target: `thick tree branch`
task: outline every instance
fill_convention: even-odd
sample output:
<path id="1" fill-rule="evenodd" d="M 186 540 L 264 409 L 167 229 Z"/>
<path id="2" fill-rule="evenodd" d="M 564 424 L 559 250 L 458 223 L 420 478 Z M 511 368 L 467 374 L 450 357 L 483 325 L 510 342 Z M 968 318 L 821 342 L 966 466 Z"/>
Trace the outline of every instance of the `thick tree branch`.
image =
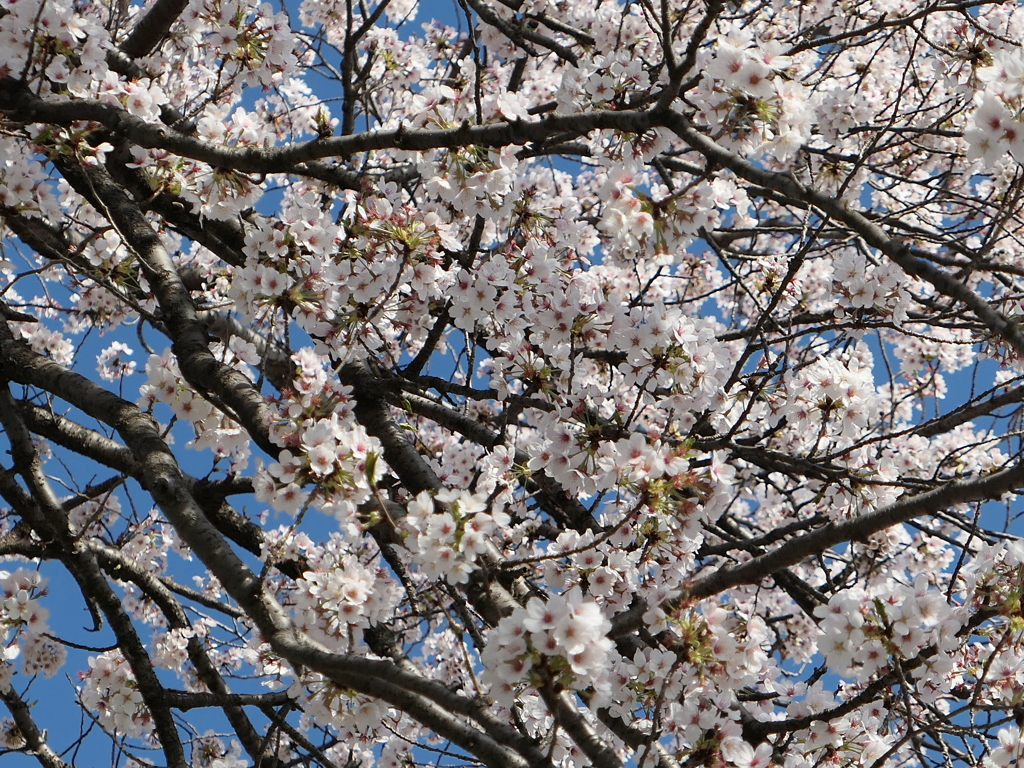
<path id="1" fill-rule="evenodd" d="M 103 168 L 97 165 L 85 165 L 65 160 L 58 163 L 62 173 L 79 193 L 92 201 L 95 207 L 107 217 L 125 243 L 137 257 L 156 296 L 173 343 L 172 347 L 184 377 L 201 393 L 214 393 L 218 399 L 231 409 L 231 416 L 245 427 L 253 441 L 270 456 L 276 458 L 280 449 L 270 442 L 267 431 L 270 416 L 263 397 L 243 374 L 219 361 L 210 352 L 205 328 L 193 304 L 191 297 L 161 240 L 137 206 Z"/>
<path id="2" fill-rule="evenodd" d="M 578 58 L 572 50 L 531 29 L 526 21 L 521 21 L 517 24 L 512 21 L 504 19 L 492 8 L 482 0 L 467 0 L 468 5 L 477 13 L 482 21 L 498 29 L 513 43 L 524 50 L 529 56 L 537 57 L 537 52 L 528 43 L 533 43 L 549 50 L 560 58 L 574 66 L 578 65 Z"/>
<path id="3" fill-rule="evenodd" d="M 120 50 L 128 57 L 139 58 L 149 55 L 162 43 L 171 27 L 188 5 L 188 0 L 155 0 L 143 16 L 137 22 L 129 35 L 120 46 Z"/>
<path id="4" fill-rule="evenodd" d="M 131 475 L 145 487 L 146 477 L 144 468 L 136 462 L 130 450 L 112 439 L 42 407 L 21 400 L 18 405 L 23 418 L 32 431 L 67 449 L 126 475 Z M 256 523 L 240 514 L 224 502 L 227 495 L 252 493 L 251 479 L 235 478 L 222 481 L 200 480 L 183 473 L 184 481 L 206 516 L 221 533 L 253 554 L 260 555 L 263 544 L 263 530 Z M 282 572 L 294 578 L 302 576 L 297 562 L 289 560 L 272 563 Z"/>
<path id="5" fill-rule="evenodd" d="M 163 702 L 163 690 L 146 649 L 122 603 L 103 575 L 94 557 L 75 540 L 64 512 L 41 468 L 38 456 L 5 382 L 0 388 L 0 420 L 10 440 L 16 467 L 30 489 L 31 497 L 12 484 L 3 483 L 2 494 L 42 537 L 48 538 L 60 547 L 61 559 L 90 600 L 100 608 L 118 639 L 118 644 L 136 679 L 139 691 L 153 718 L 153 722 L 170 768 L 183 768 L 186 764 L 183 747 L 173 718 Z"/>
<path id="6" fill-rule="evenodd" d="M 392 148 L 413 151 L 468 146 L 499 147 L 541 142 L 558 135 L 582 136 L 596 130 L 615 130 L 640 134 L 660 124 L 661 120 L 644 111 L 598 111 L 568 115 L 549 115 L 535 121 L 474 126 L 467 122 L 453 129 L 408 129 L 404 127 L 329 138 L 274 148 L 235 148 L 212 145 L 201 140 L 169 131 L 166 127 L 150 124 L 117 107 L 100 101 L 84 100 L 49 102 L 36 97 L 14 81 L 0 81 L 0 108 L 13 121 L 67 125 L 81 120 L 96 122 L 140 147 L 164 149 L 180 156 L 247 173 L 303 173 L 303 164 L 332 157 L 343 158 L 370 151 Z"/>
<path id="7" fill-rule="evenodd" d="M 957 505 L 999 498 L 1024 486 L 1024 461 L 1005 469 L 982 477 L 966 480 L 954 480 L 935 490 L 915 495 L 908 495 L 885 507 L 850 519 L 831 522 L 815 530 L 798 536 L 766 554 L 734 566 L 727 566 L 694 581 L 687 594 L 694 599 L 709 597 L 741 584 L 754 584 L 773 573 L 800 562 L 812 553 L 823 552 L 841 543 L 849 541 L 865 541 L 871 536 L 892 526 Z"/>
<path id="8" fill-rule="evenodd" d="M 63 761 L 49 745 L 46 739 L 46 734 L 37 726 L 31 712 L 30 707 L 12 687 L 6 686 L 0 686 L 0 697 L 7 707 L 25 743 L 25 749 L 34 756 L 43 768 L 73 768 L 69 764 Z"/>
<path id="9" fill-rule="evenodd" d="M 902 497 L 886 507 L 846 520 L 831 522 L 810 532 L 795 537 L 771 551 L 740 564 L 724 566 L 709 574 L 695 579 L 685 593 L 663 606 L 670 611 L 675 610 L 679 600 L 698 600 L 708 598 L 740 585 L 754 584 L 793 565 L 816 553 L 824 552 L 841 543 L 852 541 L 864 541 L 878 532 L 921 516 L 933 514 L 956 505 L 995 499 L 1024 487 L 1024 461 L 1005 469 L 982 477 L 966 480 L 955 480 L 935 490 Z M 640 626 L 640 617 L 649 607 L 642 601 L 614 618 L 610 636 L 615 637 L 634 631 Z"/>
<path id="10" fill-rule="evenodd" d="M 221 694 L 209 692 L 197 692 L 166 690 L 165 699 L 170 706 L 181 711 L 186 711 L 197 708 L 215 708 L 257 706 L 280 706 L 293 701 L 285 691 L 256 694 L 247 694 L 235 693 Z"/>

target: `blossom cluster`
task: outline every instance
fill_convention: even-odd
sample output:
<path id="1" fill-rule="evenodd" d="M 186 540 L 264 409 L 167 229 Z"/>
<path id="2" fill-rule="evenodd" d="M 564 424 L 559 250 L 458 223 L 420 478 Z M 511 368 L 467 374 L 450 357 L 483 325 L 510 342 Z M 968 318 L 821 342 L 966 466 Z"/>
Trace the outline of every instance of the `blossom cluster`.
<path id="1" fill-rule="evenodd" d="M 47 677 L 53 677 L 65 664 L 67 657 L 67 651 L 63 644 L 43 634 L 29 633 L 19 644 L 22 669 L 25 675 L 32 676 L 40 673 Z"/>
<path id="2" fill-rule="evenodd" d="M 350 522 L 359 506 L 371 498 L 373 486 L 385 471 L 378 440 L 367 434 L 361 425 L 345 420 L 351 406 L 350 399 L 351 388 L 337 384 L 332 389 L 314 394 L 310 393 L 300 402 L 284 403 L 279 419 L 271 427 L 271 439 L 284 449 L 259 477 L 255 490 L 259 501 L 271 504 L 277 510 L 295 514 L 307 504 L 312 504 L 344 522 Z M 318 489 L 312 493 L 303 487 L 311 482 Z"/>
<path id="3" fill-rule="evenodd" d="M 714 229 L 720 220 L 718 197 L 713 183 L 702 182 L 691 189 L 684 195 L 673 194 L 661 185 L 651 183 L 645 174 L 635 177 L 630 173 L 612 175 L 607 181 L 601 195 L 607 202 L 598 228 L 607 236 L 610 249 L 614 253 L 628 255 L 650 254 L 656 262 L 672 263 L 676 254 L 684 251 L 702 229 Z M 642 187 L 650 187 L 650 193 L 644 192 Z M 646 151 L 660 149 L 655 145 Z"/>
<path id="4" fill-rule="evenodd" d="M 606 636 L 611 624 L 596 602 L 585 598 L 579 588 L 574 588 L 545 600 L 532 597 L 525 607 L 518 607 L 495 628 L 480 658 L 486 669 L 482 679 L 490 685 L 490 695 L 510 709 L 523 686 L 542 687 L 551 681 L 576 690 L 592 689 L 599 703 L 607 700 L 611 694 L 609 666 L 613 644 Z"/>
<path id="5" fill-rule="evenodd" d="M 299 686 L 293 686 L 293 691 L 302 702 L 305 717 L 311 722 L 331 726 L 343 740 L 357 742 L 370 737 L 386 724 L 391 725 L 397 718 L 389 713 L 389 709 L 382 701 L 366 696 L 356 695 L 319 675 L 310 675 L 300 695 L 295 689 Z"/>
<path id="6" fill-rule="evenodd" d="M 285 223 L 258 222 L 246 235 L 246 264 L 233 273 L 228 292 L 240 312 L 247 318 L 275 307 L 287 311 L 304 330 L 318 340 L 317 351 L 336 354 L 340 358 L 364 357 L 369 352 L 391 346 L 399 335 L 414 340 L 426 334 L 430 302 L 441 297 L 450 280 L 441 268 L 441 248 L 459 248 L 447 225 L 434 214 L 420 218 L 410 206 L 402 201 L 394 184 L 386 184 L 378 194 L 350 198 L 342 222 L 336 223 L 319 208 L 314 189 L 294 200 Z"/>
<path id="7" fill-rule="evenodd" d="M 797 434 L 803 433 L 805 442 L 814 450 L 825 447 L 849 445 L 874 416 L 879 406 L 879 398 L 874 387 L 873 374 L 867 366 L 871 363 L 870 351 L 864 346 L 846 362 L 835 358 L 820 359 L 788 377 L 786 390 L 788 395 L 784 406 L 779 409 L 789 419 Z"/>
<path id="8" fill-rule="evenodd" d="M 840 296 L 847 300 L 840 303 L 843 312 L 851 314 L 862 310 L 873 310 L 892 317 L 893 321 L 899 324 L 907 321 L 907 312 L 911 302 L 911 296 L 906 285 L 906 278 L 896 265 L 888 261 L 872 264 L 858 249 L 848 249 L 835 262 L 833 277 Z"/>
<path id="9" fill-rule="evenodd" d="M 327 570 L 306 572 L 303 578 L 296 581 L 292 597 L 297 626 L 312 638 L 330 647 L 345 648 L 359 639 L 358 630 L 376 623 L 382 623 L 391 617 L 401 595 L 398 583 L 383 570 L 375 572 L 359 563 L 354 557 L 348 556 Z"/>
<path id="10" fill-rule="evenodd" d="M 423 491 L 408 503 L 406 516 L 402 522 L 405 537 L 404 544 L 411 552 L 422 573 L 430 580 L 444 579 L 453 584 L 465 583 L 474 569 L 474 562 L 492 551 L 494 538 L 508 525 L 510 519 L 508 513 L 489 507 L 486 498 L 468 491 L 456 489 L 445 489 L 432 496 L 428 491 Z"/>
<path id="11" fill-rule="evenodd" d="M 700 119 L 722 131 L 721 138 L 726 144 L 753 155 L 768 154 L 780 161 L 787 161 L 809 139 L 815 116 L 815 103 L 807 89 L 782 74 L 791 66 L 791 59 L 782 53 L 784 49 L 778 40 L 755 41 L 748 30 L 734 28 L 729 36 L 720 38 L 704 68 L 704 83 L 696 92 L 701 108 Z"/>
<path id="12" fill-rule="evenodd" d="M 46 631 L 49 612 L 40 602 L 40 598 L 47 594 L 46 581 L 37 570 L 22 569 L 12 572 L 0 571 L 0 635 L 0 642 L 6 642 L 12 632 L 24 628 L 31 633 L 41 633 Z"/>
<path id="13" fill-rule="evenodd" d="M 439 161 L 424 158 L 424 168 L 428 163 L 431 171 L 440 170 L 440 173 L 432 173 L 430 183 L 430 193 L 464 214 L 491 214 L 508 215 L 517 197 L 518 185 L 514 171 L 515 165 L 515 148 L 510 146 L 499 152 L 485 152 L 472 148 L 445 153 L 444 159 Z"/>
<path id="14" fill-rule="evenodd" d="M 109 34 L 103 25 L 97 8 L 89 7 L 83 12 L 71 2 L 30 2 L 3 2 L 5 14 L 0 19 L 0 71 L 29 74 L 43 87 L 56 90 L 65 88 L 79 96 L 91 93 L 97 81 L 105 81 L 108 72 L 104 53 L 110 42 Z"/>
<path id="15" fill-rule="evenodd" d="M 857 590 L 846 590 L 833 596 L 827 606 L 819 606 L 814 612 L 821 620 L 820 627 L 823 635 L 817 642 L 832 668 L 858 682 L 862 682 L 893 665 L 890 654 L 900 659 L 912 659 L 926 648 L 933 648 L 946 654 L 960 645 L 956 634 L 962 626 L 962 611 L 955 610 L 941 592 L 929 583 L 926 576 L 919 574 L 913 585 L 892 590 L 882 597 L 871 600 Z"/>
<path id="16" fill-rule="evenodd" d="M 270 86 L 279 81 L 284 73 L 293 70 L 296 62 L 294 40 L 286 13 L 275 13 L 269 2 L 252 6 L 233 0 L 206 0 L 193 3 L 187 16 L 188 35 L 186 39 L 193 51 L 201 51 L 207 62 L 223 61 L 230 69 L 220 76 L 243 75 L 243 82 Z"/>
<path id="17" fill-rule="evenodd" d="M 78 691 L 80 701 L 97 719 L 101 726 L 111 732 L 134 738 L 146 736 L 152 731 L 153 726 L 151 713 L 145 705 L 136 680 L 127 662 L 119 650 L 114 650 L 89 658 L 89 671 L 83 674 Z"/>
<path id="18" fill-rule="evenodd" d="M 1019 119 L 1020 108 L 1024 102 L 1024 62 L 1017 51 L 1009 49 L 997 52 L 990 66 L 978 70 L 976 76 L 981 87 L 975 97 L 976 107 L 965 134 L 969 149 L 968 156 L 981 159 L 984 165 L 991 167 L 999 162 L 1008 154 L 1019 162 L 1024 161 L 1024 124 Z"/>

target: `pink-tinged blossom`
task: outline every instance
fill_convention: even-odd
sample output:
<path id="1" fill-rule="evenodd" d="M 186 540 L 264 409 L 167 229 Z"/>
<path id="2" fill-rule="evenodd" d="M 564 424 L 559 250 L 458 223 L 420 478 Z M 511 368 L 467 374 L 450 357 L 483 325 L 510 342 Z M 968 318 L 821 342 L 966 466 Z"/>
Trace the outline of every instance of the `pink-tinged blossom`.
<path id="1" fill-rule="evenodd" d="M 0 721 L 0 745 L 9 750 L 20 750 L 24 748 L 26 744 L 25 738 L 20 729 L 13 719 L 6 718 Z"/>
<path id="2" fill-rule="evenodd" d="M 111 732 L 134 738 L 142 737 L 150 733 L 153 727 L 152 717 L 145 705 L 136 680 L 120 650 L 89 657 L 89 671 L 83 676 L 79 691 L 82 702 L 97 718 L 100 723 Z"/>
<path id="3" fill-rule="evenodd" d="M 998 746 L 985 758 L 985 765 L 991 768 L 1007 768 L 1017 764 L 1024 753 L 1022 743 L 1020 728 L 1014 726 L 1009 728 L 1000 729 L 997 735 L 998 739 Z"/>
<path id="4" fill-rule="evenodd" d="M 20 569 L 14 572 L 0 571 L 0 641 L 7 639 L 11 630 L 16 630 L 23 627 L 33 633 L 41 633 L 47 631 L 47 620 L 50 612 L 41 605 L 39 598 L 47 593 L 46 581 L 38 571 Z"/>
<path id="5" fill-rule="evenodd" d="M 772 758 L 772 745 L 768 743 L 760 743 L 756 749 L 742 739 L 735 737 L 730 737 L 723 740 L 721 747 L 723 757 L 728 763 L 736 768 L 767 768 Z"/>
<path id="6" fill-rule="evenodd" d="M 122 342 L 114 342 L 100 354 L 97 360 L 97 367 L 101 377 L 106 380 L 113 381 L 134 373 L 136 368 L 136 362 L 127 358 L 133 353 L 132 349 Z"/>

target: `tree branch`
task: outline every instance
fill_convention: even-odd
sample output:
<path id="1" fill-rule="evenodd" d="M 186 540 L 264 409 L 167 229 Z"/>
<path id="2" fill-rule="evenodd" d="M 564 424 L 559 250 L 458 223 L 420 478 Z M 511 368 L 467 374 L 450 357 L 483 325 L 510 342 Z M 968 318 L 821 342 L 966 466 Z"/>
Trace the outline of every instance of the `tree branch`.
<path id="1" fill-rule="evenodd" d="M 137 22 L 129 35 L 120 46 L 120 51 L 132 59 L 144 57 L 150 54 L 162 43 L 171 27 L 188 5 L 188 0 L 155 0 L 146 13 Z"/>

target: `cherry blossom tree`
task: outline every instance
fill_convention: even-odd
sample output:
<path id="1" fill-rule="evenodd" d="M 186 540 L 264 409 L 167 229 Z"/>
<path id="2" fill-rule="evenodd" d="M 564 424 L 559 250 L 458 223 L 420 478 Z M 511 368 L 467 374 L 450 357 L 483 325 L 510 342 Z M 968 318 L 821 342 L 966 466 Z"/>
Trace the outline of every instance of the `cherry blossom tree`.
<path id="1" fill-rule="evenodd" d="M 210 768 L 450 765 L 681 768 L 1016 766 L 1024 721 L 1024 542 L 1019 537 L 1024 379 L 1024 7 L 982 0 L 460 0 L 451 7 L 407 0 L 310 0 L 277 6 L 222 0 L 151 0 L 143 5 L 79 0 L 0 0 L 0 425 L 3 429 L 0 522 L 0 746 L 52 768 L 83 764 Z M 81 726 L 69 727 L 60 707 L 81 710 Z"/>

